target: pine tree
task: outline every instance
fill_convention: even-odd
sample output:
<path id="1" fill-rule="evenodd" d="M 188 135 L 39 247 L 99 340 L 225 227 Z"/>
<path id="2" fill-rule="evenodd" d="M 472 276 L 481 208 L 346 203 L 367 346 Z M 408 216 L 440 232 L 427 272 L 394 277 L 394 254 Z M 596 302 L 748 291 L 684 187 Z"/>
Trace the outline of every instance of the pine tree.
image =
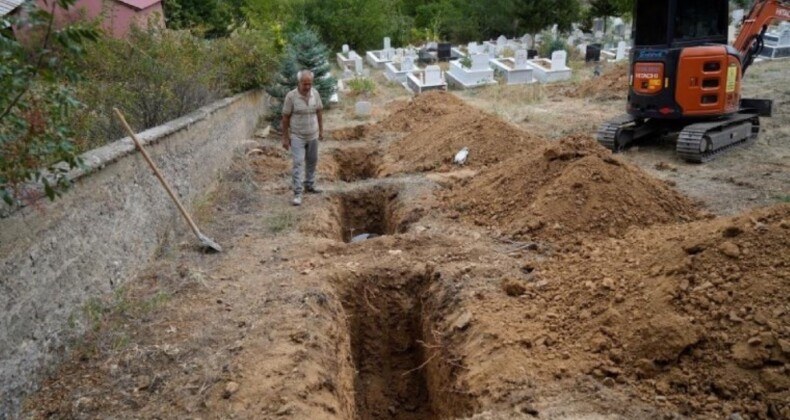
<path id="1" fill-rule="evenodd" d="M 329 107 L 329 99 L 335 91 L 337 82 L 330 74 L 329 51 L 315 32 L 309 29 L 301 29 L 293 35 L 286 49 L 279 73 L 274 79 L 271 85 L 266 87 L 266 91 L 274 100 L 270 106 L 273 129 L 280 129 L 283 101 L 287 93 L 298 86 L 297 71 L 304 69 L 310 69 L 314 76 L 313 86 L 319 93 L 325 108 Z"/>

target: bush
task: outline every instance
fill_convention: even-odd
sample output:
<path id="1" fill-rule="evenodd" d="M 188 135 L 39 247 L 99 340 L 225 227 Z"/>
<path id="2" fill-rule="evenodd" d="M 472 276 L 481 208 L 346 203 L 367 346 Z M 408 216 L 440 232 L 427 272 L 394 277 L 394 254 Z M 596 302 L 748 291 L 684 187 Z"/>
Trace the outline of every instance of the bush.
<path id="1" fill-rule="evenodd" d="M 125 132 L 111 112 L 114 106 L 123 111 L 130 125 L 137 131 L 159 125 L 184 115 L 225 96 L 246 90 L 261 87 L 268 81 L 267 76 L 276 62 L 270 53 L 271 49 L 265 35 L 260 31 L 240 30 L 229 37 L 212 40 L 201 39 L 188 31 L 134 28 L 128 40 L 104 39 L 91 49 L 82 64 L 87 80 L 79 86 L 78 95 L 88 107 L 77 118 L 77 129 L 85 136 L 80 145 L 85 150 L 125 137 Z"/>
<path id="2" fill-rule="evenodd" d="M 372 79 L 364 77 L 357 77 L 350 79 L 347 83 L 352 95 L 371 94 L 375 92 L 376 88 L 376 83 Z"/>
<path id="3" fill-rule="evenodd" d="M 70 124 L 74 113 L 81 105 L 75 97 L 72 85 L 82 77 L 72 64 L 73 58 L 84 51 L 84 45 L 98 37 L 96 29 L 72 24 L 59 30 L 52 30 L 53 15 L 28 2 L 22 18 L 5 16 L 0 18 L 0 198 L 7 206 L 14 206 L 23 200 L 31 202 L 38 198 L 37 189 L 27 189 L 27 183 L 43 183 L 46 197 L 53 199 L 69 185 L 63 174 L 69 169 L 80 165 Z M 12 27 L 25 34 L 26 46 L 22 45 L 12 34 Z M 56 4 L 64 9 L 72 6 L 75 0 L 58 0 Z M 66 165 L 54 165 L 62 160 Z"/>
<path id="4" fill-rule="evenodd" d="M 555 51 L 564 50 L 568 52 L 567 46 L 564 40 L 559 37 L 555 38 L 551 33 L 543 33 L 542 37 L 538 51 L 540 56 L 546 58 L 551 58 L 552 53 Z"/>

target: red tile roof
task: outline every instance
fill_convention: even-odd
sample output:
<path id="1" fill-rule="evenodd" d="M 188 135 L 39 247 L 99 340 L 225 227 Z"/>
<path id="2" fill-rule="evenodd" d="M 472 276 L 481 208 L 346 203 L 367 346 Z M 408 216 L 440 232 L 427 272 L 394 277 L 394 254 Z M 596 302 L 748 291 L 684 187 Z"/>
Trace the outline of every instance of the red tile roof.
<path id="1" fill-rule="evenodd" d="M 115 0 L 138 10 L 143 10 L 148 8 L 154 5 L 162 2 L 162 0 Z"/>

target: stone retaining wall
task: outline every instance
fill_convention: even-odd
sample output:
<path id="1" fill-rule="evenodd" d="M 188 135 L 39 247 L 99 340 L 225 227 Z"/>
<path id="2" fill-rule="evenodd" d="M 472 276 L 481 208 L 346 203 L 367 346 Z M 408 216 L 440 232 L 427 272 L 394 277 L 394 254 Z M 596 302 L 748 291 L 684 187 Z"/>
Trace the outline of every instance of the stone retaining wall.
<path id="1" fill-rule="evenodd" d="M 24 395 L 35 388 L 38 380 L 63 357 L 70 340 L 81 333 L 82 327 L 69 321 L 81 313 L 87 300 L 110 292 L 133 277 L 151 261 L 157 249 L 173 229 L 189 229 L 176 208 L 128 137 L 82 155 L 88 168 L 69 174 L 75 181 L 73 188 L 53 203 L 42 201 L 41 205 L 23 208 L 0 218 L 0 420 L 14 416 Z M 216 102 L 186 116 L 139 134 L 148 151 L 187 208 L 216 182 L 220 173 L 227 169 L 237 146 L 252 135 L 259 119 L 266 109 L 262 92 L 251 92 Z"/>

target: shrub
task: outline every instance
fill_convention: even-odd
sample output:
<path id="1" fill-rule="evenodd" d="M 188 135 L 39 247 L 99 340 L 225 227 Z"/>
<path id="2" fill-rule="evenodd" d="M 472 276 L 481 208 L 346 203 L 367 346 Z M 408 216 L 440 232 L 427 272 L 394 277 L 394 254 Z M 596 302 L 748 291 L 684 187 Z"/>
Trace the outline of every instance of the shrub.
<path id="1" fill-rule="evenodd" d="M 72 24 L 59 30 L 52 30 L 53 15 L 28 2 L 23 18 L 5 16 L 0 19 L 0 197 L 7 206 L 14 206 L 22 200 L 33 201 L 37 198 L 37 191 L 25 189 L 28 183 L 43 182 L 45 195 L 52 200 L 69 185 L 63 173 L 80 164 L 74 142 L 74 134 L 69 124 L 75 110 L 81 106 L 71 86 L 82 77 L 72 64 L 73 57 L 82 53 L 87 42 L 97 39 L 98 33 L 95 29 Z M 14 26 L 26 36 L 26 48 L 15 38 L 11 30 Z M 51 7 L 69 8 L 76 0 L 56 0 Z M 54 166 L 62 160 L 66 165 Z"/>
<path id="2" fill-rule="evenodd" d="M 125 136 L 125 132 L 111 112 L 113 106 L 124 112 L 130 125 L 138 131 L 153 127 L 184 115 L 227 95 L 261 87 L 268 81 L 267 75 L 276 63 L 270 43 L 263 32 L 241 29 L 226 38 L 207 40 L 194 36 L 190 31 L 176 31 L 153 28 L 145 30 L 134 27 L 128 40 L 104 39 L 91 49 L 82 64 L 87 80 L 79 86 L 79 95 L 88 106 L 77 118 L 77 127 L 84 137 L 83 148 L 95 147 Z"/>
<path id="3" fill-rule="evenodd" d="M 376 88 L 376 83 L 372 79 L 364 77 L 357 77 L 350 79 L 347 83 L 350 90 L 353 95 L 367 94 L 371 94 L 375 92 Z"/>

